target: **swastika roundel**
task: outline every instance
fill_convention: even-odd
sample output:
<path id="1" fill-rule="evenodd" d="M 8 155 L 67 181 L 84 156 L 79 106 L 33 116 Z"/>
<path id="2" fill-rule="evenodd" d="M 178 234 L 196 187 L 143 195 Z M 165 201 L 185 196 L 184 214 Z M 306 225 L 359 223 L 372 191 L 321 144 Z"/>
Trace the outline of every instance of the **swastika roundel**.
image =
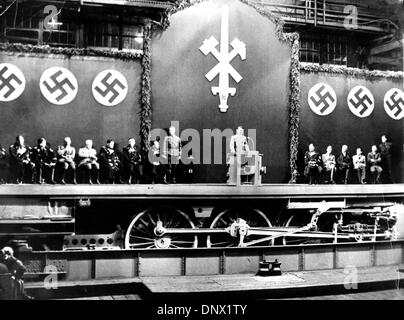
<path id="1" fill-rule="evenodd" d="M 44 71 L 40 79 L 40 89 L 44 97 L 51 103 L 58 105 L 63 105 L 69 103 L 76 97 L 78 90 L 78 84 L 76 79 L 74 75 L 68 70 L 62 67 L 51 67 Z"/>
<path id="2" fill-rule="evenodd" d="M 403 91 L 399 89 L 393 88 L 388 91 L 385 95 L 384 100 L 384 107 L 386 112 L 392 119 L 396 120 L 400 120 L 404 118 L 404 93 Z"/>
<path id="3" fill-rule="evenodd" d="M 103 105 L 108 106 L 114 106 L 122 102 L 125 98 L 128 92 L 128 85 L 125 77 L 119 72 L 115 70 L 105 70 L 99 73 L 95 78 L 92 85 L 92 89 L 93 95 L 97 102 Z"/>
<path id="4" fill-rule="evenodd" d="M 328 115 L 333 112 L 336 107 L 337 103 L 337 99 L 336 94 L 333 88 L 327 84 L 323 83 L 318 83 L 312 87 L 309 91 L 308 96 L 308 102 L 310 107 L 312 111 L 318 115 L 323 116 Z"/>
<path id="5" fill-rule="evenodd" d="M 348 95 L 347 100 L 348 106 L 351 112 L 358 117 L 363 118 L 367 117 L 373 112 L 374 108 L 374 98 L 372 94 L 366 87 L 362 86 L 355 86 Z"/>
<path id="6" fill-rule="evenodd" d="M 6 63 L 0 63 L 0 101 L 6 102 L 14 100 L 20 96 L 23 92 L 25 88 L 26 81 L 24 75 L 20 69 L 12 64 Z"/>

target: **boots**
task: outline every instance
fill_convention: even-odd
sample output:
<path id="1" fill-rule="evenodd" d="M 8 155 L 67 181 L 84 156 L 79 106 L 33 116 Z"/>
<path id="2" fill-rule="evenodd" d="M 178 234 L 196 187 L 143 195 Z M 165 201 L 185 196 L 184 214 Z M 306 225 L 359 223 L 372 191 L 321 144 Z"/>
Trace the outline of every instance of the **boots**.
<path id="1" fill-rule="evenodd" d="M 40 167 L 36 170 L 38 170 L 36 181 L 38 184 L 42 184 L 44 183 L 42 177 L 42 168 Z M 32 178 L 33 180 L 35 179 L 33 178 Z"/>
<path id="2" fill-rule="evenodd" d="M 93 184 L 92 179 L 91 169 L 87 169 L 86 171 L 88 176 L 88 184 L 92 185 Z"/>
<path id="3" fill-rule="evenodd" d="M 65 180 L 65 176 L 68 169 L 64 169 L 63 172 L 61 183 L 62 184 L 66 184 Z M 76 169 L 72 169 L 73 171 L 73 182 L 71 183 L 76 184 L 77 184 L 76 175 Z M 90 181 L 92 180 L 90 179 L 89 179 Z M 91 179 L 91 176 L 90 177 Z"/>
<path id="4" fill-rule="evenodd" d="M 55 167 L 51 167 L 51 178 L 50 183 L 52 184 L 56 184 L 55 179 L 54 181 L 54 177 Z"/>
<path id="5" fill-rule="evenodd" d="M 73 184 L 77 184 L 76 175 L 76 169 L 73 169 Z"/>
<path id="6" fill-rule="evenodd" d="M 99 177 L 99 170 L 97 170 L 96 179 L 96 184 L 100 184 Z"/>
<path id="7" fill-rule="evenodd" d="M 67 171 L 64 167 L 63 169 L 63 173 L 61 181 L 61 184 L 66 184 L 65 179 L 66 171 Z"/>

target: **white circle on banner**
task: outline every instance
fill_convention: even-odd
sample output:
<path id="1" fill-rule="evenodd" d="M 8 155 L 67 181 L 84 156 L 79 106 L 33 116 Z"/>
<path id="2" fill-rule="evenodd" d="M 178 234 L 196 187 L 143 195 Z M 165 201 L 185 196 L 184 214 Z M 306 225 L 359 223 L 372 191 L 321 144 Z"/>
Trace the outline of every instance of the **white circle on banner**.
<path id="1" fill-rule="evenodd" d="M 367 117 L 373 112 L 374 108 L 374 98 L 372 94 L 366 87 L 362 86 L 355 86 L 349 93 L 347 99 L 348 106 L 351 112 L 358 117 L 363 118 Z"/>
<path id="2" fill-rule="evenodd" d="M 92 85 L 92 91 L 93 95 L 97 102 L 105 106 L 114 106 L 122 102 L 125 98 L 128 92 L 128 85 L 125 77 L 119 72 L 115 70 L 109 69 L 110 70 L 105 70 L 99 73 L 95 78 Z"/>
<path id="3" fill-rule="evenodd" d="M 318 83 L 312 87 L 309 91 L 308 96 L 308 102 L 310 107 L 312 111 L 318 115 L 323 116 L 328 115 L 333 112 L 336 107 L 337 103 L 337 99 L 335 91 L 332 87 L 325 83 Z"/>
<path id="4" fill-rule="evenodd" d="M 78 85 L 77 81 L 75 77 L 70 71 L 65 68 L 61 67 L 52 67 L 44 71 L 40 79 L 40 89 L 44 97 L 50 102 L 57 105 L 63 105 L 69 103 L 76 97 L 78 90 Z"/>
<path id="5" fill-rule="evenodd" d="M 392 119 L 396 120 L 400 120 L 404 118 L 404 93 L 402 90 L 395 88 L 391 88 L 393 89 L 388 90 L 384 98 L 384 107 L 385 111 Z"/>
<path id="6" fill-rule="evenodd" d="M 0 101 L 6 102 L 14 100 L 18 98 L 23 92 L 25 88 L 26 81 L 24 75 L 20 69 L 16 66 L 12 64 L 6 63 L 0 63 Z"/>

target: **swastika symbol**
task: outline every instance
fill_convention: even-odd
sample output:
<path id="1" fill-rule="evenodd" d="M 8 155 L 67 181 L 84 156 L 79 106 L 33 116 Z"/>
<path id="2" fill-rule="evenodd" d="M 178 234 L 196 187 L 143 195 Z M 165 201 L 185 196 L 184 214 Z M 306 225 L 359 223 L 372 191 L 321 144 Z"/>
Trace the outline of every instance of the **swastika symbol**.
<path id="1" fill-rule="evenodd" d="M 356 86 L 349 93 L 347 98 L 348 106 L 351 112 L 355 115 L 361 118 L 367 117 L 373 112 L 374 106 L 374 98 L 372 94 L 366 87 L 360 86 Z"/>
<path id="2" fill-rule="evenodd" d="M 74 99 L 76 95 L 78 90 L 78 86 L 77 81 L 74 75 L 68 70 L 64 68 L 60 67 L 53 67 L 46 70 L 42 75 L 40 79 L 40 89 L 44 97 L 51 103 L 59 105 L 63 105 L 69 103 Z"/>
<path id="3" fill-rule="evenodd" d="M 8 63 L 0 64 L 0 101 L 11 101 L 17 98 L 21 95 L 25 88 L 25 78 L 23 74 L 20 69 L 13 65 Z"/>
<path id="4" fill-rule="evenodd" d="M 332 87 L 327 84 L 323 83 L 318 83 L 312 87 L 309 91 L 308 96 L 308 101 L 309 105 L 313 112 L 320 116 L 324 116 L 328 115 L 333 112 L 336 107 L 337 103 L 337 98 L 335 92 Z"/>
<path id="5" fill-rule="evenodd" d="M 387 91 L 387 92 L 384 98 L 384 107 L 386 112 L 389 116 L 395 120 L 400 120 L 404 118 L 404 93 L 403 91 L 399 89 L 394 88 Z"/>
<path id="6" fill-rule="evenodd" d="M 126 96 L 128 91 L 128 87 L 126 79 L 121 73 L 115 70 L 104 70 L 97 75 L 94 80 L 92 86 L 92 90 L 94 98 L 101 104 L 107 106 L 114 106 L 118 104 L 124 100 Z"/>

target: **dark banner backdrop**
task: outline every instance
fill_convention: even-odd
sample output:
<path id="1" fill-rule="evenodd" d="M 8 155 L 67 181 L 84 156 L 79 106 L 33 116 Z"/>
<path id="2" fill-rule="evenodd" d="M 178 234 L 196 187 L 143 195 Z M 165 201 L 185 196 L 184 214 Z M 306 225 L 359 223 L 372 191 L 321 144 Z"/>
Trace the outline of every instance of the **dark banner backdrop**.
<path id="1" fill-rule="evenodd" d="M 234 129 L 240 124 L 246 129 L 257 129 L 256 149 L 264 154 L 263 163 L 268 166 L 268 174 L 264 177 L 263 182 L 286 182 L 289 178 L 288 153 L 288 120 L 289 74 L 291 51 L 289 44 L 279 41 L 275 33 L 275 25 L 267 18 L 261 15 L 253 8 L 238 1 L 230 0 L 218 0 L 199 3 L 173 14 L 170 19 L 170 25 L 167 30 L 154 33 L 152 44 L 152 102 L 153 109 L 152 128 L 168 128 L 171 120 L 179 120 L 180 131 L 189 128 L 197 129 L 202 136 L 202 129 Z M 229 5 L 229 42 L 236 38 L 246 44 L 246 60 L 242 61 L 238 56 L 230 63 L 244 78 L 237 84 L 230 78 L 230 86 L 235 87 L 237 91 L 235 97 L 229 97 L 227 113 L 221 113 L 218 107 L 220 99 L 211 93 L 211 87 L 219 84 L 218 76 L 210 82 L 204 77 L 218 62 L 212 55 L 205 56 L 199 49 L 205 39 L 214 36 L 220 43 L 221 19 L 221 9 L 224 4 Z M 197 182 L 209 182 L 224 183 L 226 179 L 226 164 L 220 165 L 202 165 L 197 168 Z M 225 159 L 224 140 L 222 158 Z"/>
<path id="2" fill-rule="evenodd" d="M 127 143 L 128 137 L 135 136 L 138 140 L 139 132 L 139 110 L 141 65 L 140 61 L 125 61 L 111 58 L 89 57 L 77 57 L 67 58 L 63 56 L 42 54 L 38 56 L 22 54 L 9 54 L 1 53 L 0 58 L 0 63 L 10 63 L 18 67 L 24 74 L 26 81 L 25 89 L 21 96 L 11 102 L 0 102 L 0 107 L 2 114 L 0 121 L 0 143 L 4 146 L 8 146 L 14 142 L 16 135 L 23 134 L 28 144 L 35 145 L 37 138 L 44 136 L 55 147 L 63 142 L 64 136 L 70 136 L 73 141 L 73 145 L 77 148 L 84 144 L 84 140 L 89 138 L 93 139 L 97 150 L 104 144 L 106 139 L 111 138 L 116 140 L 122 146 Z M 64 105 L 56 105 L 49 102 L 41 93 L 39 85 L 40 78 L 45 69 L 57 66 L 64 67 L 74 74 L 78 83 L 78 91 L 74 100 Z M 92 93 L 92 82 L 98 73 L 107 69 L 114 69 L 125 75 L 128 85 L 128 92 L 125 100 L 115 106 L 104 106 L 96 101 Z"/>
<path id="3" fill-rule="evenodd" d="M 308 73 L 303 71 L 301 75 L 301 119 L 299 133 L 299 167 L 302 172 L 304 153 L 310 143 L 314 143 L 323 154 L 327 146 L 332 144 L 335 154 L 340 153 L 342 144 L 347 144 L 351 155 L 356 154 L 356 147 L 361 147 L 365 155 L 369 152 L 373 144 L 379 145 L 381 135 L 386 134 L 393 143 L 394 167 L 394 175 L 396 180 L 404 181 L 403 173 L 404 169 L 403 163 L 404 159 L 403 151 L 404 137 L 404 120 L 395 120 L 389 117 L 384 109 L 384 97 L 387 91 L 393 88 L 403 89 L 402 79 L 376 77 L 371 79 L 328 73 Z M 337 105 L 334 111 L 326 116 L 319 116 L 310 109 L 308 102 L 308 94 L 311 87 L 320 82 L 330 85 L 335 91 L 337 98 Z M 350 110 L 347 103 L 347 97 L 351 89 L 359 85 L 366 87 L 374 95 L 375 106 L 373 112 L 368 117 L 360 118 L 353 114 Z"/>

